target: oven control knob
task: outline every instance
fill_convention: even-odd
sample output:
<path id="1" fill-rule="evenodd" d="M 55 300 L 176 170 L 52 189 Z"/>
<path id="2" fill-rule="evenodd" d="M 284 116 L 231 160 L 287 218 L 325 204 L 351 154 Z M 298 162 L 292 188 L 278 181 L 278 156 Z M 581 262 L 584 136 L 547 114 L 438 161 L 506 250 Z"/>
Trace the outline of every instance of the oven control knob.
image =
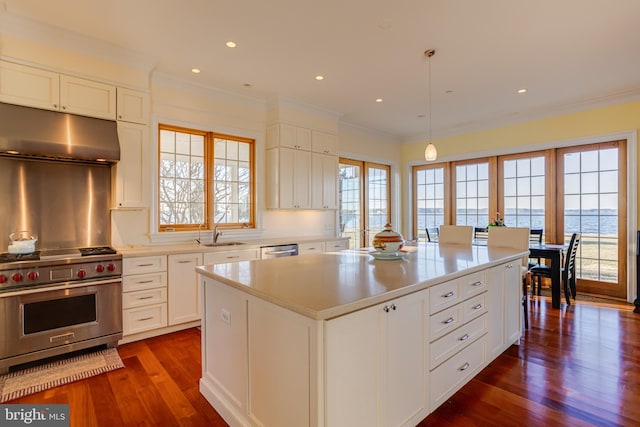
<path id="1" fill-rule="evenodd" d="M 100 273 L 104 272 L 105 268 L 103 265 L 98 265 L 96 266 L 96 270 L 99 274 Z"/>
<path id="2" fill-rule="evenodd" d="M 79 278 L 83 278 L 86 277 L 86 273 L 87 274 L 85 270 L 81 269 L 79 269 L 77 273 L 77 275 Z"/>
<path id="3" fill-rule="evenodd" d="M 20 273 L 14 273 L 12 276 L 13 281 L 16 282 L 21 282 L 23 279 L 23 275 Z"/>
<path id="4" fill-rule="evenodd" d="M 108 271 L 112 272 L 115 271 L 116 267 L 116 265 L 112 263 L 109 263 L 107 267 Z"/>
<path id="5" fill-rule="evenodd" d="M 0 275 L 0 284 L 5 283 L 8 281 L 8 280 L 7 276 L 3 275 Z"/>
<path id="6" fill-rule="evenodd" d="M 34 271 L 27 273 L 27 277 L 32 281 L 38 279 L 39 275 L 39 273 L 35 271 Z"/>

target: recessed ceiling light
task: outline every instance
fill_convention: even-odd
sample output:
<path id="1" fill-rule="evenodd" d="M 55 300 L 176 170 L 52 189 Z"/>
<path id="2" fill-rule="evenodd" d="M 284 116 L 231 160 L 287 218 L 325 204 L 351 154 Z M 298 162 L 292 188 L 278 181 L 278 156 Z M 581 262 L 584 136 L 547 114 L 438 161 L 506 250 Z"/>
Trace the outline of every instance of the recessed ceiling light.
<path id="1" fill-rule="evenodd" d="M 383 102 L 383 98 L 376 98 L 375 101 L 377 103 L 381 103 Z"/>
<path id="2" fill-rule="evenodd" d="M 321 81 L 325 79 L 324 78 L 322 75 L 316 75 L 315 78 L 317 81 Z"/>
<path id="3" fill-rule="evenodd" d="M 228 41 L 224 44 L 228 47 L 231 48 L 235 48 L 237 46 L 235 42 L 231 41 Z"/>
<path id="4" fill-rule="evenodd" d="M 517 93 L 522 94 L 527 92 L 527 89 L 526 88 L 522 88 L 518 90 Z"/>
<path id="5" fill-rule="evenodd" d="M 198 74 L 202 71 L 201 70 L 197 68 L 193 68 L 191 69 L 192 73 L 197 74 Z"/>

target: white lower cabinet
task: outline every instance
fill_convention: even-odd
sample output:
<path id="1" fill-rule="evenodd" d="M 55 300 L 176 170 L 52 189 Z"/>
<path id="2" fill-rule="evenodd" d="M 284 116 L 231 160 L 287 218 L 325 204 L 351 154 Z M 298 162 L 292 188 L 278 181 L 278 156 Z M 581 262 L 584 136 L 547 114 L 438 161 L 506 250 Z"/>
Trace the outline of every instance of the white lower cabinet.
<path id="1" fill-rule="evenodd" d="M 203 257 L 204 265 L 233 262 L 238 262 L 242 261 L 255 260 L 260 258 L 260 249 L 243 249 L 241 250 L 233 250 L 229 251 L 219 252 L 204 253 Z"/>
<path id="2" fill-rule="evenodd" d="M 195 268 L 202 264 L 202 253 L 191 253 L 187 254 L 182 254 L 168 255 L 168 293 L 169 297 L 168 314 L 168 320 L 169 326 L 192 321 L 200 320 L 200 296 L 198 278 Z"/>
<path id="3" fill-rule="evenodd" d="M 485 366 L 485 338 L 483 337 L 470 344 L 470 345 L 457 353 L 437 368 L 431 372 L 431 406 L 435 409 L 465 384 Z"/>
<path id="4" fill-rule="evenodd" d="M 312 243 L 308 242 L 303 243 L 298 243 L 298 255 L 306 255 L 316 253 L 323 253 L 325 250 L 325 242 L 314 242 Z"/>
<path id="5" fill-rule="evenodd" d="M 123 337 L 167 326 L 167 272 L 165 255 L 137 257 L 124 257 L 123 262 Z"/>
<path id="6" fill-rule="evenodd" d="M 487 358 L 492 360 L 503 352 L 507 348 L 518 341 L 521 335 L 521 319 L 522 307 L 521 302 L 522 290 L 520 274 L 520 265 L 516 262 L 511 262 L 487 269 L 487 280 L 489 284 L 487 296 L 488 302 L 491 308 L 488 314 L 488 319 L 490 326 L 487 337 Z"/>
<path id="7" fill-rule="evenodd" d="M 423 291 L 328 321 L 325 325 L 326 345 L 326 426 L 390 426 L 415 425 L 428 414 L 428 399 L 425 337 L 427 324 L 427 309 L 428 291 Z"/>
<path id="8" fill-rule="evenodd" d="M 326 252 L 337 251 L 347 249 L 349 248 L 349 239 L 343 239 L 339 240 L 329 241 L 325 242 L 325 250 Z"/>
<path id="9" fill-rule="evenodd" d="M 516 263 L 507 263 L 441 283 L 419 291 L 328 320 L 314 320 L 208 277 L 203 277 L 203 371 L 199 390 L 230 425 L 300 427 L 414 426 L 444 402 L 519 337 L 520 283 L 514 274 Z"/>

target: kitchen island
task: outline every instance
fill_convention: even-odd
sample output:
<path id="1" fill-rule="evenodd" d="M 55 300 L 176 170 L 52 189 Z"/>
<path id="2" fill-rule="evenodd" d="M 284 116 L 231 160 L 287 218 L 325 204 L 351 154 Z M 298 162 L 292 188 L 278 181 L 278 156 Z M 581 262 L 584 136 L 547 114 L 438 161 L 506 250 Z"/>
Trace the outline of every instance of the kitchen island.
<path id="1" fill-rule="evenodd" d="M 410 250 L 401 260 L 374 260 L 367 251 L 351 250 L 316 255 L 203 266 L 197 268 L 202 284 L 202 376 L 199 390 L 231 426 L 413 426 L 441 404 L 509 346 L 520 341 L 521 329 L 521 297 L 520 264 L 525 253 L 505 249 L 424 244 Z"/>

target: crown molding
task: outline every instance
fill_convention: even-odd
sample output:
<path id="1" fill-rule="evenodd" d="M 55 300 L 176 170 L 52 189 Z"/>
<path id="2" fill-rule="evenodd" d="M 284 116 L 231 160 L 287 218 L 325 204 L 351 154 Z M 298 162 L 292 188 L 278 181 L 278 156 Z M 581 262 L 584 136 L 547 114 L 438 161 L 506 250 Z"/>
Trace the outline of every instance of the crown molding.
<path id="1" fill-rule="evenodd" d="M 0 34 L 7 34 L 44 45 L 52 46 L 126 66 L 149 72 L 157 65 L 158 59 L 146 54 L 127 49 L 109 42 L 78 33 L 69 31 L 58 27 L 13 14 L 6 10 L 6 2 L 4 8 L 0 6 Z"/>

